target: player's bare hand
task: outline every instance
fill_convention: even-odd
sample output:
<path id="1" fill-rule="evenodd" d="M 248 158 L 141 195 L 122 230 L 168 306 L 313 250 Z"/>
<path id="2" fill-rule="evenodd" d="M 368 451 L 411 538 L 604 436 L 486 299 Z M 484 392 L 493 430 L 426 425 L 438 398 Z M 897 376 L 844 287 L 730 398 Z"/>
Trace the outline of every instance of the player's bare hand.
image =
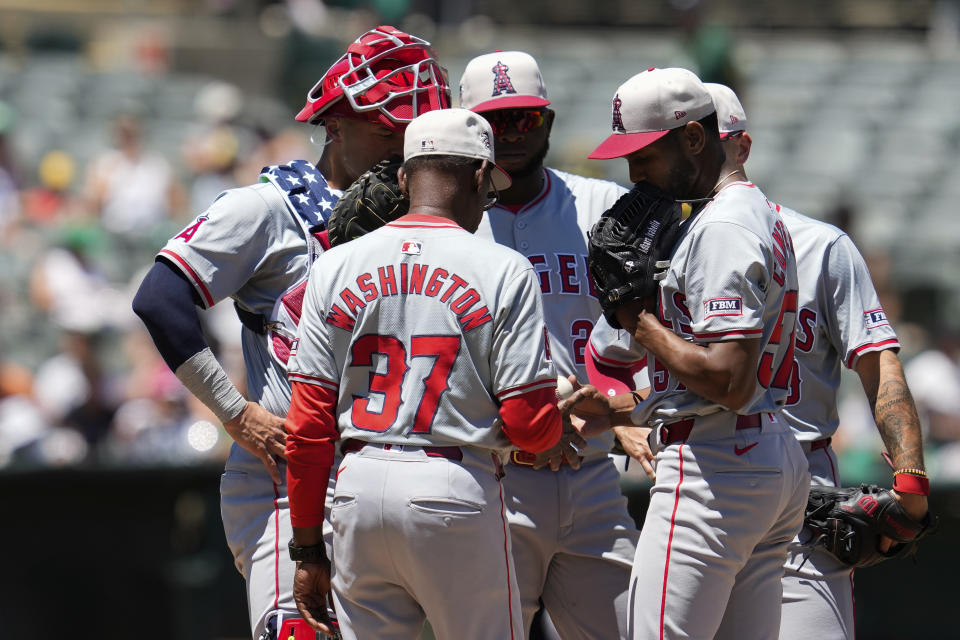
<path id="1" fill-rule="evenodd" d="M 652 429 L 648 427 L 626 426 L 614 426 L 613 430 L 626 454 L 640 463 L 646 474 L 651 480 L 656 481 L 656 475 L 652 464 L 655 458 L 649 446 L 648 436 Z"/>
<path id="2" fill-rule="evenodd" d="M 275 484 L 283 484 L 277 458 L 285 459 L 285 449 L 286 433 L 284 427 L 284 419 L 271 413 L 256 403 L 248 401 L 243 410 L 234 418 L 224 424 L 225 429 L 234 441 L 258 457 L 263 463 Z"/>
<path id="3" fill-rule="evenodd" d="M 333 628 L 328 613 L 328 604 L 332 609 L 332 603 L 330 577 L 330 561 L 326 560 L 315 562 L 298 562 L 294 577 L 293 592 L 294 601 L 301 615 L 314 629 L 333 636 Z"/>
<path id="4" fill-rule="evenodd" d="M 639 344 L 646 345 L 651 333 L 664 330 L 658 319 L 655 302 L 652 305 L 651 300 L 655 301 L 655 298 L 649 298 L 643 301 L 635 301 L 625 304 L 616 311 L 617 322 L 634 337 Z"/>
<path id="5" fill-rule="evenodd" d="M 609 416 L 611 412 L 609 398 L 592 385 L 582 385 L 574 383 L 574 393 L 558 403 L 558 407 L 563 415 L 569 415 L 574 414 L 584 419 L 590 416 Z"/>
<path id="6" fill-rule="evenodd" d="M 541 469 L 548 464 L 553 471 L 559 470 L 565 460 L 573 469 L 580 469 L 580 457 L 579 450 L 587 447 L 587 442 L 578 432 L 571 422 L 571 416 L 563 415 L 563 428 L 559 442 L 552 448 L 544 452 L 538 453 L 533 463 L 534 469 Z"/>
<path id="7" fill-rule="evenodd" d="M 926 496 L 921 495 L 904 493 L 902 494 L 892 491 L 892 492 L 908 515 L 915 520 L 921 521 L 926 517 L 928 510 L 928 501 Z M 885 553 L 898 543 L 897 542 L 883 535 L 880 541 L 880 550 Z"/>

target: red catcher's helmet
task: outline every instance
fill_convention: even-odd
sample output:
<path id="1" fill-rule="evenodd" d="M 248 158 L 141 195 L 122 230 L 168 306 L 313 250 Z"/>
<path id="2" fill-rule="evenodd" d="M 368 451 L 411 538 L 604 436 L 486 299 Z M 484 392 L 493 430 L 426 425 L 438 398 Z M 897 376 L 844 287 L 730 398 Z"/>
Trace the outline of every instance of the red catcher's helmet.
<path id="1" fill-rule="evenodd" d="M 451 97 L 446 70 L 437 63 L 435 52 L 428 42 L 389 26 L 380 26 L 365 33 L 349 46 L 346 53 L 330 68 L 308 94 L 306 104 L 295 119 L 302 122 L 319 122 L 326 116 L 358 117 L 381 124 L 391 129 L 402 129 L 416 116 L 431 110 L 450 107 Z"/>

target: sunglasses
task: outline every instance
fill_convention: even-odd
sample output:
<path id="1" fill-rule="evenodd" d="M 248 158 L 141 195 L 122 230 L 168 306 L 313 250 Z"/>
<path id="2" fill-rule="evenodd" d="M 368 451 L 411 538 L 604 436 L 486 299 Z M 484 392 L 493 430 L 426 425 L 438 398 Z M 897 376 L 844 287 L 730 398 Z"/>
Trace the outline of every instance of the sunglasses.
<path id="1" fill-rule="evenodd" d="M 487 211 L 496 205 L 499 199 L 499 192 L 495 185 L 491 181 L 490 186 L 490 190 L 488 193 L 487 200 L 482 207 L 482 211 Z"/>
<path id="2" fill-rule="evenodd" d="M 545 115 L 543 111 L 537 110 L 505 109 L 483 113 L 483 117 L 490 123 L 494 135 L 501 135 L 512 127 L 519 133 L 525 133 L 542 126 L 545 121 Z"/>
<path id="3" fill-rule="evenodd" d="M 721 140 L 729 140 L 736 139 L 742 136 L 746 132 L 743 130 L 739 130 L 732 132 L 724 133 L 720 135 Z"/>

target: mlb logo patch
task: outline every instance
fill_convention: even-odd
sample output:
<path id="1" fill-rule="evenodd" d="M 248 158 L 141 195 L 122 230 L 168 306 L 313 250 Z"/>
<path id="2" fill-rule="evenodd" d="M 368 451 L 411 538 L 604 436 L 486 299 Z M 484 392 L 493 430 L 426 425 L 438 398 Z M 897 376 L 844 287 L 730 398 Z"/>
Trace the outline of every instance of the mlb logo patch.
<path id="1" fill-rule="evenodd" d="M 708 300 L 704 302 L 705 317 L 708 318 L 716 316 L 738 316 L 742 314 L 742 301 L 740 297 L 726 297 L 724 298 L 717 298 Z"/>
<path id="2" fill-rule="evenodd" d="M 890 325 L 882 308 L 877 309 L 864 312 L 864 319 L 865 325 L 868 330 Z"/>
<path id="3" fill-rule="evenodd" d="M 421 147 L 421 151 L 435 151 L 436 149 L 435 143 L 433 139 L 425 139 L 421 141 L 420 145 Z"/>
<path id="4" fill-rule="evenodd" d="M 409 255 L 421 255 L 422 245 L 419 241 L 408 240 L 402 242 L 401 249 L 401 253 Z"/>

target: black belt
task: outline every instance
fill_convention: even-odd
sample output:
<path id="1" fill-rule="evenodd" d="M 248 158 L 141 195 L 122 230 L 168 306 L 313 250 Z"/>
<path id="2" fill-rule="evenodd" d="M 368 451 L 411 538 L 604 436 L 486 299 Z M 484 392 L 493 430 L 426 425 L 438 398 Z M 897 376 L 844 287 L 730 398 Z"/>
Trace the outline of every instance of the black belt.
<path id="1" fill-rule="evenodd" d="M 244 326 L 259 335 L 264 335 L 267 333 L 266 318 L 261 314 L 245 310 L 240 307 L 236 301 L 234 301 L 234 307 L 239 319 Z"/>

